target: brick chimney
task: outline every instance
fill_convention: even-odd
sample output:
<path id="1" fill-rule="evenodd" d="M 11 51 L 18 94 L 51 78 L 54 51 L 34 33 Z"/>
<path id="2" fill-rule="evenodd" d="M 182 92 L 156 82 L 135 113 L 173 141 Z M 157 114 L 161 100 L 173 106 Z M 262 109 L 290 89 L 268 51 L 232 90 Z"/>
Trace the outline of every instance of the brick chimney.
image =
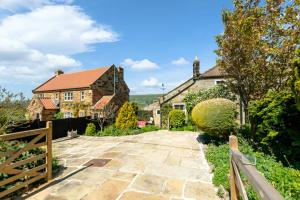
<path id="1" fill-rule="evenodd" d="M 124 69 L 122 67 L 118 67 L 118 73 L 120 80 L 124 80 Z"/>
<path id="2" fill-rule="evenodd" d="M 194 79 L 199 77 L 200 75 L 200 62 L 197 56 L 196 56 L 194 61 L 193 64 L 193 77 Z"/>
<path id="3" fill-rule="evenodd" d="M 64 74 L 64 72 L 62 70 L 58 69 L 55 73 L 56 76 L 60 76 L 58 75 Z"/>

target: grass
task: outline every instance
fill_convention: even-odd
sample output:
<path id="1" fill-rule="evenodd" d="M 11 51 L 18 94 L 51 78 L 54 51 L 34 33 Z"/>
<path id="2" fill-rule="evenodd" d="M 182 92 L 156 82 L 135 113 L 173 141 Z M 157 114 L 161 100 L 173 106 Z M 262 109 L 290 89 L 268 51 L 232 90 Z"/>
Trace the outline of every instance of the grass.
<path id="1" fill-rule="evenodd" d="M 242 153 L 256 157 L 256 167 L 259 172 L 283 195 L 285 199 L 290 200 L 298 200 L 300 196 L 300 171 L 292 168 L 285 167 L 273 157 L 257 151 L 254 151 L 250 144 L 246 140 L 239 137 L 239 149 Z M 217 186 L 223 185 L 225 189 L 229 191 L 229 184 L 228 180 L 229 168 L 229 145 L 224 143 L 217 139 L 218 140 L 206 140 L 209 142 L 208 147 L 206 151 L 206 157 L 209 162 L 214 165 L 214 172 L 213 183 Z M 258 199 L 256 195 L 243 175 L 243 179 L 246 183 L 247 193 L 250 200 Z"/>
<path id="2" fill-rule="evenodd" d="M 163 95 L 160 94 L 151 94 L 147 95 L 130 95 L 129 100 L 130 98 L 130 102 L 134 102 L 138 104 L 139 107 L 144 107 L 150 104 L 151 104 L 160 97 Z"/>

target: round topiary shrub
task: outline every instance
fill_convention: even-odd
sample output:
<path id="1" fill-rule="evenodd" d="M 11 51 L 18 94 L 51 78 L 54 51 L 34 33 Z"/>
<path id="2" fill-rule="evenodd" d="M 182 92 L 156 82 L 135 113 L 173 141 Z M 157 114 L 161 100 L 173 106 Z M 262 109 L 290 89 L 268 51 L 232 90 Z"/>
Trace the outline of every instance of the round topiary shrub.
<path id="1" fill-rule="evenodd" d="M 96 125 L 95 127 L 94 123 L 89 123 L 86 128 L 85 133 L 85 135 L 90 136 L 92 136 L 96 134 Z"/>
<path id="2" fill-rule="evenodd" d="M 184 126 L 185 124 L 185 113 L 183 111 L 176 109 L 170 111 L 168 116 L 169 118 L 169 122 L 170 128 L 179 128 Z"/>
<path id="3" fill-rule="evenodd" d="M 120 129 L 125 129 L 136 128 L 138 120 L 137 119 L 136 110 L 133 104 L 129 102 L 126 102 L 121 108 L 116 119 L 116 127 Z"/>
<path id="4" fill-rule="evenodd" d="M 216 98 L 201 102 L 195 106 L 192 112 L 192 118 L 195 124 L 203 131 L 211 135 L 218 136 L 227 136 L 234 130 L 236 126 L 236 122 L 235 122 L 237 114 L 236 107 L 235 103 L 229 100 L 220 98 Z"/>

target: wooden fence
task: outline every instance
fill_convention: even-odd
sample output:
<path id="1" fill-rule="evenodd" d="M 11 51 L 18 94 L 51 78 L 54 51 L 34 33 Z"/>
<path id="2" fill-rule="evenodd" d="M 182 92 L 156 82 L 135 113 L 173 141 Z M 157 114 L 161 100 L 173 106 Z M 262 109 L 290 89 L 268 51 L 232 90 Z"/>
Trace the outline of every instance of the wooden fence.
<path id="1" fill-rule="evenodd" d="M 247 194 L 242 181 L 239 171 L 241 171 L 247 178 L 254 190 L 262 200 L 285 200 L 274 187 L 261 175 L 255 167 L 238 149 L 238 140 L 236 136 L 230 136 L 229 140 L 230 150 L 230 200 L 238 200 L 239 194 L 243 200 L 248 200 Z"/>
<path id="2" fill-rule="evenodd" d="M 1 158 L 5 157 L 6 158 L 0 165 L 0 174 L 7 174 L 11 176 L 5 179 L 0 182 L 0 187 L 10 184 L 21 179 L 25 180 L 5 190 L 0 192 L 0 198 L 1 198 L 15 191 L 28 186 L 30 184 L 42 179 L 51 180 L 52 178 L 52 122 L 47 122 L 46 128 L 32 130 L 3 135 L 0 136 L 0 142 L 5 142 L 15 140 L 21 140 L 29 137 L 34 138 L 27 143 L 23 148 L 16 150 L 9 150 L 5 152 L 0 152 L 0 156 Z M 23 160 L 17 161 L 15 160 L 24 152 L 26 152 L 32 149 L 41 147 L 46 145 L 46 152 L 27 158 Z M 44 159 L 46 162 L 40 165 L 30 169 L 25 170 L 21 170 L 20 167 L 29 163 L 30 163 Z"/>

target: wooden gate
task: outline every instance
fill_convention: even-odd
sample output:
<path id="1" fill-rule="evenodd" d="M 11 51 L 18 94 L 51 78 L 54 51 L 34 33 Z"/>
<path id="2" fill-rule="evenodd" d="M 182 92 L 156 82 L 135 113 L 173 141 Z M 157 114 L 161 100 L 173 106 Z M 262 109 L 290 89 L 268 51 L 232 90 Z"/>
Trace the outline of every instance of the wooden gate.
<path id="1" fill-rule="evenodd" d="M 14 186 L 10 187 L 5 190 L 0 192 L 0 198 L 1 198 L 19 189 L 26 187 L 30 184 L 42 179 L 46 178 L 48 181 L 52 179 L 52 122 L 47 122 L 46 128 L 32 130 L 3 135 L 0 136 L 0 142 L 6 142 L 23 139 L 27 137 L 33 137 L 33 139 L 20 149 L 14 150 L 1 151 L 0 154 L 0 159 L 5 157 L 4 161 L 0 165 L 0 174 L 6 174 L 10 176 L 0 182 L 0 187 L 5 186 L 21 179 L 22 181 L 17 184 L 14 184 Z M 40 147 L 46 147 L 45 151 L 37 155 L 32 156 L 23 160 L 15 160 L 23 153 L 35 148 L 39 148 Z M 38 161 L 39 160 L 46 160 L 41 165 L 25 170 L 19 168 L 25 165 Z M 38 141 L 42 140 L 42 142 Z"/>
<path id="2" fill-rule="evenodd" d="M 238 146 L 238 141 L 237 137 L 232 135 L 229 139 L 230 151 L 230 200 L 238 200 L 240 195 L 243 200 L 248 200 L 247 194 L 241 178 L 240 171 L 246 176 L 250 184 L 253 188 L 257 195 L 263 200 L 285 200 L 280 194 L 259 172 L 243 154 L 239 151 Z"/>

